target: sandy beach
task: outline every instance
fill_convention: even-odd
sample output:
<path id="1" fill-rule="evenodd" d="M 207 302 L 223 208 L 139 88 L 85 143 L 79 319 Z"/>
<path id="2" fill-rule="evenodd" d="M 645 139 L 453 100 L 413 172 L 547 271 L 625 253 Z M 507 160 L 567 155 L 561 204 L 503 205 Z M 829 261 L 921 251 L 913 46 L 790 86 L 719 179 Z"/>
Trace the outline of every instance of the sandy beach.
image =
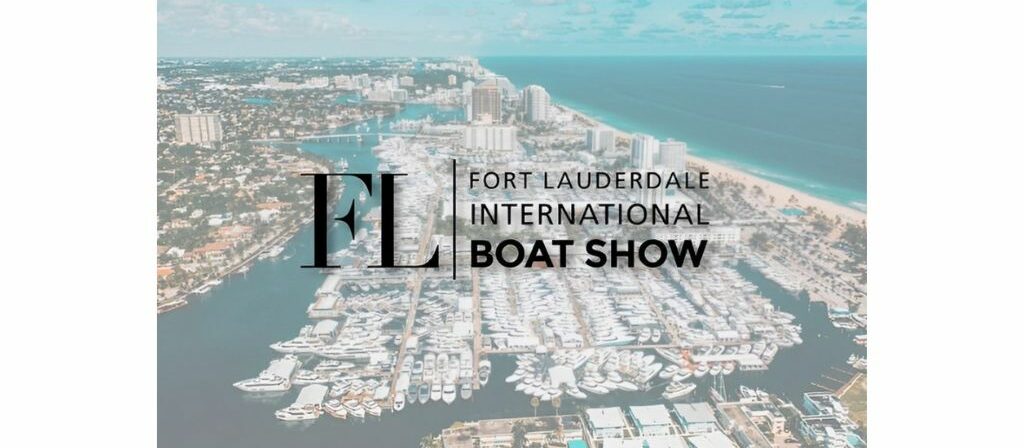
<path id="1" fill-rule="evenodd" d="M 727 178 L 731 180 L 743 183 L 750 188 L 758 185 L 765 193 L 766 197 L 775 197 L 775 204 L 779 207 L 795 207 L 803 209 L 813 207 L 831 217 L 837 216 L 845 222 L 860 224 L 866 222 L 866 212 L 845 205 L 837 203 L 764 179 L 735 167 L 687 153 L 688 164 L 703 166 L 712 176 Z M 583 121 L 595 126 L 602 126 L 614 130 L 617 138 L 630 139 L 633 133 L 619 129 L 601 122 L 579 111 L 561 104 L 556 105 L 561 108 L 574 114 Z M 795 198 L 794 202 L 790 203 L 790 198 Z"/>

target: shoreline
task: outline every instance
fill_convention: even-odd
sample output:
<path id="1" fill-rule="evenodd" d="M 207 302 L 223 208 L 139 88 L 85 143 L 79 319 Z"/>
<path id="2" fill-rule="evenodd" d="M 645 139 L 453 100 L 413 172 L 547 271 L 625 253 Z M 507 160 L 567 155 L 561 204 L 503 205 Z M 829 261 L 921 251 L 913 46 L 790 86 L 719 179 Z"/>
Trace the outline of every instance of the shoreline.
<path id="1" fill-rule="evenodd" d="M 776 206 L 780 208 L 791 206 L 803 209 L 813 207 L 832 217 L 839 217 L 847 222 L 855 224 L 866 223 L 867 213 L 851 206 L 813 195 L 759 176 L 739 168 L 731 166 L 725 163 L 698 156 L 693 155 L 688 151 L 686 155 L 687 164 L 703 165 L 711 175 L 723 176 L 750 186 L 759 186 L 767 195 L 776 197 Z M 552 104 L 573 114 L 585 122 L 610 129 L 616 134 L 616 139 L 623 138 L 629 140 L 633 134 L 600 121 L 578 110 L 560 103 Z M 790 197 L 796 198 L 796 202 L 788 203 Z"/>

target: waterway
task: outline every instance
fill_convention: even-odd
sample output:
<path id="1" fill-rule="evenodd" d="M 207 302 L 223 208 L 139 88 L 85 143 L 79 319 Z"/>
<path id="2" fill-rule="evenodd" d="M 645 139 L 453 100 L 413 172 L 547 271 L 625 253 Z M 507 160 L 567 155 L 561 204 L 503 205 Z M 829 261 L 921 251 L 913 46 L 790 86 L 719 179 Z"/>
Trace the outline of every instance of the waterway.
<path id="1" fill-rule="evenodd" d="M 326 416 L 312 423 L 296 424 L 277 421 L 272 413 L 294 401 L 298 388 L 277 397 L 256 397 L 236 390 L 231 383 L 258 374 L 276 354 L 267 345 L 294 336 L 308 321 L 305 311 L 324 277 L 315 270 L 299 268 L 312 259 L 312 228 L 306 227 L 287 243 L 282 258 L 259 261 L 244 275 L 233 276 L 204 296 L 192 299 L 191 305 L 158 317 L 158 443 L 163 447 L 320 447 L 329 445 L 347 447 L 414 447 L 425 434 L 436 434 L 456 421 L 533 415 L 528 398 L 503 381 L 515 367 L 512 357 L 493 357 L 494 371 L 489 386 L 475 392 L 471 401 L 458 400 L 452 405 L 437 402 L 424 405 L 410 404 L 401 412 L 361 421 L 339 421 Z M 767 373 L 736 373 L 727 378 L 727 389 L 733 392 L 739 384 L 760 387 L 796 400 L 833 367 L 846 368 L 845 361 L 850 353 L 864 350 L 851 342 L 851 335 L 832 328 L 820 305 L 808 304 L 806 297 L 796 298 L 749 268 L 739 267 L 783 311 L 792 312 L 803 326 L 804 345 L 781 350 Z M 335 160 L 345 158 L 354 172 L 376 171 L 377 162 L 370 150 L 377 137 L 371 137 L 360 143 L 303 144 L 302 149 Z M 390 120 L 419 118 L 432 113 L 436 121 L 461 118 L 461 110 L 438 111 L 429 106 L 409 106 L 395 116 L 368 122 L 369 132 L 386 131 Z M 661 403 L 660 389 L 641 394 L 616 393 L 586 401 L 591 406 Z M 342 248 L 348 243 L 345 232 L 334 232 L 334 249 Z M 582 403 L 566 398 L 560 412 L 571 412 Z M 351 187 L 343 194 L 342 203 L 350 203 L 360 189 Z M 548 415 L 555 411 L 546 402 L 536 412 Z M 373 197 L 359 207 L 373 207 Z M 355 125 L 340 129 L 349 132 Z"/>

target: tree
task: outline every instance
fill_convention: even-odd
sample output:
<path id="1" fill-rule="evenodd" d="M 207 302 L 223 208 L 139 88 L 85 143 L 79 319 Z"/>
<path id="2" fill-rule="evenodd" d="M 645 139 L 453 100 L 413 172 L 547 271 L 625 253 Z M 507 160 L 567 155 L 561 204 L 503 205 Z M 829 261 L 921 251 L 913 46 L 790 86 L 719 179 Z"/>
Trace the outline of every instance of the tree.
<path id="1" fill-rule="evenodd" d="M 539 408 L 540 402 L 540 401 L 538 397 L 535 397 L 531 398 L 530 403 L 534 410 L 534 417 L 536 417 L 537 411 L 538 406 Z"/>
<path id="2" fill-rule="evenodd" d="M 521 420 L 517 420 L 513 425 L 512 430 L 512 437 L 513 435 L 512 446 L 514 448 L 525 448 L 527 444 L 526 433 L 527 435 L 527 429 L 525 425 Z"/>
<path id="3" fill-rule="evenodd" d="M 438 446 L 437 441 L 433 435 L 434 434 L 427 434 L 420 439 L 419 448 L 435 448 Z"/>

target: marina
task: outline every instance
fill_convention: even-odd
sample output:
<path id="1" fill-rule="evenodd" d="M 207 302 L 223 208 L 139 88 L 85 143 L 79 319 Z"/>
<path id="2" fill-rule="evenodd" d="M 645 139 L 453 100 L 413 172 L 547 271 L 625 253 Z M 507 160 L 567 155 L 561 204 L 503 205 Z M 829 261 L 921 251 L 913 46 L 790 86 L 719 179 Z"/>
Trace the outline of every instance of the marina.
<path id="1" fill-rule="evenodd" d="M 645 404 L 702 400 L 715 390 L 736 394 L 730 384 L 743 384 L 798 398 L 808 384 L 828 383 L 834 366 L 846 367 L 849 354 L 865 355 L 849 330 L 833 326 L 824 308 L 743 254 L 709 257 L 699 277 L 674 270 L 562 269 L 473 269 L 453 280 L 449 271 L 367 269 L 380 255 L 375 230 L 360 230 L 351 244 L 344 232 L 337 232 L 332 257 L 346 268 L 322 272 L 297 267 L 312 257 L 311 230 L 306 227 L 282 247 L 292 258 L 256 260 L 247 276 L 230 278 L 192 306 L 160 319 L 160 415 L 177 442 L 197 445 L 284 444 L 317 446 L 343 437 L 356 445 L 413 446 L 421 434 L 436 433 L 454 421 L 532 413 L 553 414 L 556 401 L 565 409 L 622 402 Z M 434 219 L 443 200 L 446 151 L 435 138 L 430 143 L 399 137 L 303 144 L 302 148 L 348 164 L 352 170 L 375 171 L 382 163 L 397 172 L 435 172 L 438 176 L 412 176 L 397 185 L 404 200 L 398 216 L 426 218 L 396 221 L 397 263 L 422 263 L 428 248 L 442 243 L 442 259 L 458 250 L 437 239 Z M 360 201 L 357 187 L 344 191 L 341 204 L 355 203 L 361 217 L 373 227 L 378 199 L 373 194 Z M 394 120 L 417 119 L 438 112 L 431 106 L 408 106 Z M 211 417 L 234 428 L 229 434 L 206 423 Z M 366 126 L 387 127 L 392 117 Z M 216 395 L 217 405 L 200 407 Z M 205 365 L 193 373 L 184 366 Z M 531 410 L 531 397 L 542 403 Z M 264 423 L 277 420 L 285 429 Z"/>

